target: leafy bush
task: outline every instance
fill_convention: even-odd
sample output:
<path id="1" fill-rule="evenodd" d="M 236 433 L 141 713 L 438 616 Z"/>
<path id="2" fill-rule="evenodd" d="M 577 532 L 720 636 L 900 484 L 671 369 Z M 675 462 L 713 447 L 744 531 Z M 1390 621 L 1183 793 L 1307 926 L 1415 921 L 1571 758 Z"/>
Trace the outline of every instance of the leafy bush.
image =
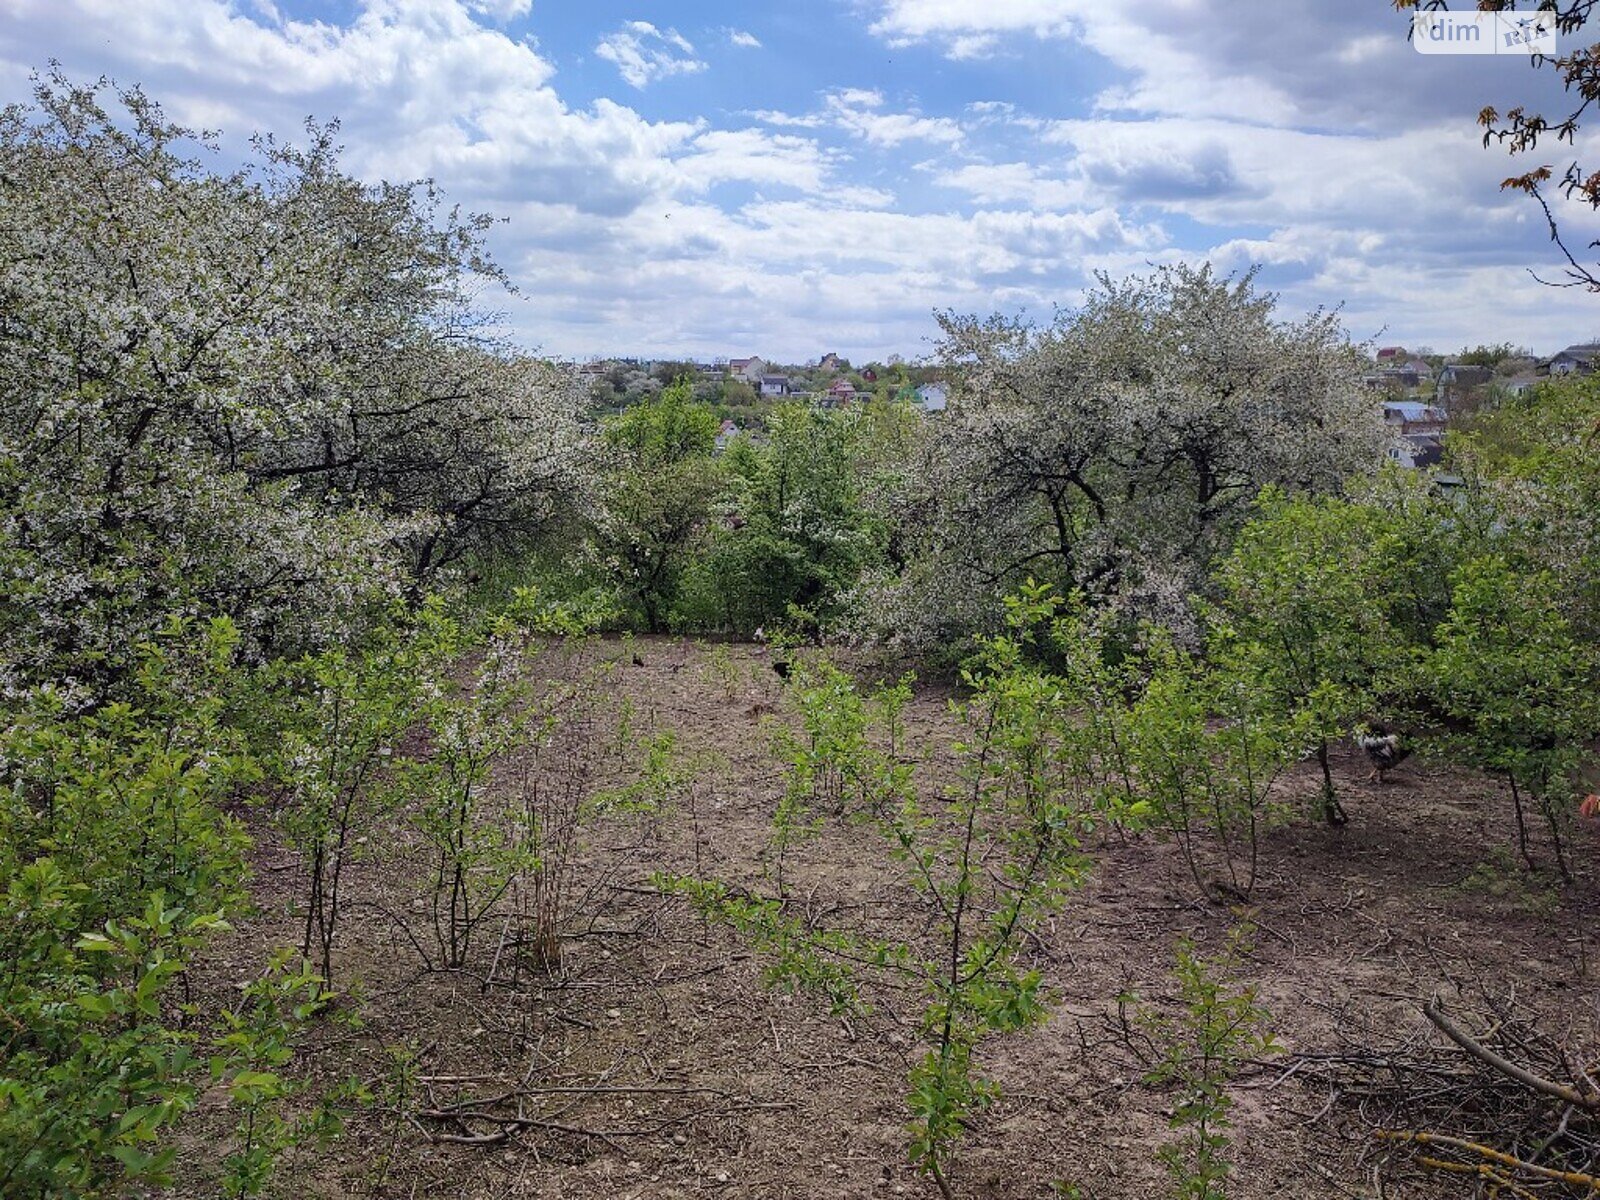
<path id="1" fill-rule="evenodd" d="M 1452 610 L 1437 632 L 1438 647 L 1427 663 L 1439 706 L 1453 720 L 1446 741 L 1480 768 L 1506 777 L 1514 803 L 1521 854 L 1532 867 L 1523 804 L 1526 795 L 1545 819 L 1561 875 L 1571 876 L 1562 841 L 1562 825 L 1570 819 L 1576 798 L 1576 772 L 1594 738 L 1600 734 L 1600 662 L 1593 645 L 1577 636 L 1561 607 L 1556 579 L 1544 571 L 1525 575 L 1499 556 L 1469 562 L 1454 575 Z"/>
<path id="2" fill-rule="evenodd" d="M 273 714 L 277 743 L 273 756 L 274 774 L 282 791 L 276 815 L 291 844 L 299 851 L 308 881 L 301 954 L 309 958 L 314 952 L 322 979 L 333 980 L 332 952 L 343 899 L 341 891 L 345 870 L 374 829 L 376 820 L 399 799 L 390 767 L 400 739 L 421 716 L 427 681 L 437 676 L 457 641 L 456 627 L 434 606 L 427 606 L 413 618 L 398 612 L 373 627 L 359 647 L 338 646 L 273 668 L 270 678 L 277 705 Z"/>
<path id="3" fill-rule="evenodd" d="M 1232 931 L 1223 955 L 1214 961 L 1200 958 L 1192 941 L 1180 941 L 1177 951 L 1176 977 L 1180 988 L 1178 1013 L 1168 1016 L 1149 1005 L 1139 1007 L 1140 1022 L 1163 1056 L 1146 1077 L 1149 1082 L 1178 1088 L 1169 1124 L 1181 1137 L 1161 1150 L 1159 1157 L 1169 1172 L 1174 1200 L 1225 1200 L 1231 1168 L 1228 1158 L 1231 1099 L 1226 1086 L 1246 1061 L 1279 1049 L 1266 1027 L 1270 1014 L 1258 1004 L 1256 988 L 1235 983 L 1241 957 L 1249 951 L 1249 926 Z"/>
<path id="4" fill-rule="evenodd" d="M 163 994 L 209 933 L 243 905 L 244 834 L 220 807 L 233 788 L 255 777 L 255 768 L 226 724 L 237 635 L 230 621 L 170 623 L 158 641 L 137 646 L 134 696 L 85 713 L 69 708 L 59 693 L 46 689 L 30 694 L 0 734 L 0 878 L 8 880 L 0 909 L 0 1193 L 63 1196 L 111 1195 L 127 1181 L 164 1179 L 173 1165 L 173 1149 L 161 1139 L 194 1102 L 198 1090 L 194 1035 L 175 1024 Z"/>
<path id="5" fill-rule="evenodd" d="M 791 913 L 783 896 L 750 896 L 713 881 L 666 876 L 657 882 L 745 935 L 770 958 L 769 980 L 822 991 L 836 1008 L 866 1004 L 857 975 L 880 973 L 921 990 L 927 999 L 918 1024 L 927 1049 L 907 1075 L 911 1156 L 947 1196 L 955 1147 L 972 1119 L 998 1094 L 994 1084 L 974 1074 L 972 1052 L 986 1036 L 1027 1027 L 1047 1012 L 1040 979 L 1021 959 L 1023 940 L 1049 916 L 1086 871 L 1078 840 L 1089 819 L 1079 790 L 1059 769 L 1070 703 L 1062 697 L 1061 681 L 1028 664 L 1019 644 L 1035 614 L 1019 610 L 1011 633 L 991 640 L 965 674 L 971 697 L 954 705 L 963 729 L 960 783 L 939 796 L 923 794 L 893 748 L 892 730 L 909 695 L 909 679 L 882 691 L 870 706 L 843 673 L 822 663 L 807 665 L 794 683 L 806 735 L 779 741 L 789 759 L 789 784 L 777 814 L 780 833 L 803 812 L 810 820 L 845 819 L 879 831 L 905 884 L 918 893 L 928 913 L 928 933 L 911 941 L 818 925 Z M 837 800 L 811 808 L 814 794 Z"/>
<path id="6" fill-rule="evenodd" d="M 193 1054 L 192 1037 L 173 1027 L 163 1009 L 163 993 L 207 934 L 223 924 L 219 913 L 192 914 L 170 907 L 161 891 L 152 892 L 141 910 L 106 921 L 101 930 L 90 929 L 85 918 L 96 898 L 88 884 L 72 881 L 53 860 L 42 857 L 16 872 L 0 900 L 0 946 L 5 964 L 0 997 L 0 1193 L 54 1198 L 116 1196 L 128 1183 L 168 1181 L 176 1156 L 175 1146 L 162 1140 L 198 1097 L 201 1061 Z"/>

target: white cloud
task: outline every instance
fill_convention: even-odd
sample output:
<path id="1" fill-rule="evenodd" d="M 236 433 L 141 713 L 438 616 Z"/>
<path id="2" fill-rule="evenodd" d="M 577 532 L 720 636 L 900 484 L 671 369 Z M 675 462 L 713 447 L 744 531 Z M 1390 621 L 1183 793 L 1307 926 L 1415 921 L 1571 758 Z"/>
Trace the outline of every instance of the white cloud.
<path id="1" fill-rule="evenodd" d="M 725 31 L 729 41 L 734 47 L 756 49 L 762 48 L 762 42 L 752 33 L 740 29 L 729 28 Z"/>
<path id="2" fill-rule="evenodd" d="M 912 112 L 885 112 L 886 99 L 881 91 L 859 88 L 843 88 L 824 93 L 822 110 L 807 114 L 792 114 L 771 110 L 757 110 L 748 114 L 763 123 L 779 127 L 818 129 L 835 128 L 876 146 L 893 147 L 908 142 L 927 142 L 954 146 L 963 140 L 964 132 L 960 123 L 950 118 L 925 116 Z"/>
<path id="3" fill-rule="evenodd" d="M 1044 176 L 1030 163 L 1013 162 L 1000 164 L 972 163 L 946 170 L 939 164 L 923 164 L 938 185 L 970 195 L 978 203 L 988 205 L 1022 204 L 1032 209 L 1046 211 L 1080 207 L 1092 200 L 1089 191 L 1078 181 Z"/>
<path id="4" fill-rule="evenodd" d="M 835 158 L 811 139 L 789 135 L 775 135 L 759 129 L 710 130 L 694 138 L 692 153 L 677 160 L 678 166 L 693 190 L 700 191 L 717 183 L 740 181 L 766 186 L 784 186 L 815 194 L 824 191 Z"/>
<path id="5" fill-rule="evenodd" d="M 926 111 L 912 96 L 857 86 L 821 91 L 813 110 L 656 121 L 623 81 L 610 84 L 632 99 L 570 103 L 549 52 L 505 23 L 542 11 L 525 0 L 355 0 L 347 20 L 292 20 L 264 0 L 0 0 L 0 101 L 27 98 L 26 70 L 56 55 L 75 77 L 141 82 L 182 122 L 221 128 L 230 147 L 257 129 L 295 138 L 305 113 L 342 118 L 347 167 L 367 180 L 436 177 L 449 201 L 508 217 L 490 233 L 494 251 L 523 292 L 506 302 L 517 340 L 558 353 L 714 354 L 741 351 L 802 359 L 834 346 L 854 357 L 917 352 L 932 329 L 932 308 L 1046 312 L 1076 300 L 1094 271 L 1141 272 L 1150 264 L 1211 256 L 1230 268 L 1260 263 L 1291 309 L 1342 303 L 1352 328 L 1364 336 L 1388 325 L 1396 339 L 1574 341 L 1593 326 L 1591 298 L 1539 288 L 1520 268 L 1549 260 L 1537 209 L 1497 192 L 1498 163 L 1478 146 L 1469 116 L 1513 75 L 1457 75 L 1429 76 L 1381 39 L 1383 12 L 1284 0 L 1299 24 L 1266 26 L 1218 0 L 1147 0 L 1135 7 L 1090 0 L 871 0 L 880 39 L 924 42 L 949 55 L 1014 52 L 1039 36 L 1111 64 L 1117 79 L 1070 121 L 992 100 Z M 641 60 L 611 59 L 640 88 L 665 74 L 703 69 L 691 43 L 663 22 L 623 25 Z M 692 65 L 658 71 L 646 51 Z"/>
<path id="6" fill-rule="evenodd" d="M 638 90 L 657 80 L 676 75 L 697 73 L 705 70 L 708 64 L 696 58 L 693 45 L 673 29 L 660 29 L 651 23 L 643 20 L 629 22 L 617 30 L 601 38 L 594 53 L 614 64 L 625 81 Z"/>
<path id="7" fill-rule="evenodd" d="M 1098 8 L 1114 7 L 1101 0 L 1007 0 L 1003 4 L 986 0 L 881 0 L 881 15 L 871 24 L 871 32 L 897 46 L 932 40 L 942 43 L 952 58 L 984 57 L 996 51 L 1002 37 L 1025 34 L 1038 38 L 1064 38 L 1079 32 L 1086 13 Z"/>
<path id="8" fill-rule="evenodd" d="M 532 0 L 467 0 L 468 6 L 471 10 L 497 21 L 506 22 L 527 16 L 532 11 Z"/>

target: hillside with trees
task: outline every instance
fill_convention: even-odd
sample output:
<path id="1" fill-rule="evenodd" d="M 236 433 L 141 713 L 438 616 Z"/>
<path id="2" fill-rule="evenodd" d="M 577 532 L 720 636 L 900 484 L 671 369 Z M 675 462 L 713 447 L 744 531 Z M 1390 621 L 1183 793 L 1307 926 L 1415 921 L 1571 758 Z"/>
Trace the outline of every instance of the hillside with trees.
<path id="1" fill-rule="evenodd" d="M 1099 283 L 1046 324 L 944 312 L 936 352 L 850 403 L 760 402 L 681 363 L 596 381 L 511 341 L 493 307 L 508 279 L 485 249 L 491 218 L 461 213 L 429 183 L 364 184 L 342 166 L 337 127 L 312 125 L 295 145 L 261 136 L 243 163 L 168 118 L 152 97 L 50 74 L 0 124 L 0 1197 L 705 1196 L 1173 1197 L 1591 1195 L 1600 1190 L 1600 1029 L 1590 965 L 1600 841 L 1600 383 L 1578 375 L 1486 401 L 1448 437 L 1444 470 L 1401 470 L 1366 356 L 1331 312 L 1289 313 L 1252 273 L 1178 264 Z M 925 413 L 906 390 L 948 380 L 949 408 Z M 1497 369 L 1513 348 L 1483 345 L 1474 364 Z"/>

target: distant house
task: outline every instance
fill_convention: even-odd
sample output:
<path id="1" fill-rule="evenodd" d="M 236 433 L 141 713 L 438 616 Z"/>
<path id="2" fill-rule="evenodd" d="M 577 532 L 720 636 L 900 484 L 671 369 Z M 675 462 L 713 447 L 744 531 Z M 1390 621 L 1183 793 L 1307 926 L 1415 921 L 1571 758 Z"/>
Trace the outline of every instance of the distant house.
<path id="1" fill-rule="evenodd" d="M 715 452 L 720 453 L 726 450 L 729 444 L 740 435 L 741 431 L 738 425 L 733 420 L 729 419 L 723 421 L 715 440 Z"/>
<path id="2" fill-rule="evenodd" d="M 1444 386 L 1465 387 L 1475 387 L 1486 383 L 1492 378 L 1493 372 L 1489 367 L 1478 365 L 1451 363 L 1446 365 L 1439 371 L 1439 383 Z"/>
<path id="3" fill-rule="evenodd" d="M 1442 434 L 1448 421 L 1448 415 L 1443 409 L 1417 401 L 1398 400 L 1386 402 L 1383 407 L 1385 420 L 1391 428 L 1403 435 L 1433 435 Z"/>
<path id="4" fill-rule="evenodd" d="M 834 381 L 826 390 L 824 394 L 826 402 L 832 405 L 847 404 L 855 398 L 856 391 L 848 379 L 840 378 Z"/>
<path id="5" fill-rule="evenodd" d="M 1524 373 L 1512 377 L 1504 382 L 1503 386 L 1505 393 L 1511 396 L 1521 396 L 1525 395 L 1540 383 L 1545 381 L 1546 377 L 1532 373 Z"/>
<path id="6" fill-rule="evenodd" d="M 869 384 L 874 383 L 878 380 L 878 374 L 872 367 L 867 367 L 861 372 L 861 376 L 864 381 Z"/>
<path id="7" fill-rule="evenodd" d="M 1396 400 L 1384 403 L 1384 420 L 1394 436 L 1388 454 L 1391 460 L 1405 467 L 1414 468 L 1437 465 L 1442 459 L 1444 434 L 1449 416 L 1442 408 L 1416 401 Z"/>
<path id="8" fill-rule="evenodd" d="M 730 359 L 728 365 L 729 373 L 735 377 L 749 383 L 755 383 L 760 380 L 767 370 L 767 364 L 758 357 Z"/>
<path id="9" fill-rule="evenodd" d="M 1368 389 L 1383 391 L 1400 392 L 1413 390 L 1420 386 L 1421 379 L 1415 371 L 1404 367 L 1384 367 L 1375 372 L 1370 372 L 1363 376 L 1363 383 Z"/>
<path id="10" fill-rule="evenodd" d="M 1594 372 L 1596 356 L 1600 356 L 1600 344 L 1594 343 L 1571 345 L 1552 357 L 1548 363 L 1548 373 L 1552 375 L 1565 375 L 1574 374 L 1586 376 Z"/>
<path id="11" fill-rule="evenodd" d="M 1380 366 L 1388 366 L 1395 365 L 1402 361 L 1406 353 L 1403 347 L 1387 347 L 1379 349 L 1376 356 L 1377 361 Z"/>
<path id="12" fill-rule="evenodd" d="M 934 381 L 916 388 L 917 401 L 924 412 L 941 412 L 946 409 L 948 400 L 948 385 L 942 381 Z"/>
<path id="13" fill-rule="evenodd" d="M 837 353 L 829 352 L 820 359 L 818 369 L 823 371 L 838 372 L 844 370 L 846 366 L 845 362 Z"/>
<path id="14" fill-rule="evenodd" d="M 1446 364 L 1440 371 L 1438 377 L 1438 399 L 1442 404 L 1451 405 L 1464 401 L 1473 390 L 1487 385 L 1493 378 L 1493 371 L 1486 366 L 1462 364 Z"/>
<path id="15" fill-rule="evenodd" d="M 1434 372 L 1430 364 L 1425 360 L 1419 357 L 1410 357 L 1403 365 L 1404 369 L 1415 373 L 1420 380 L 1429 380 L 1433 378 Z"/>
<path id="16" fill-rule="evenodd" d="M 1437 466 L 1443 459 L 1443 440 L 1439 435 L 1415 434 L 1402 436 L 1388 451 L 1389 458 L 1401 466 L 1412 469 Z"/>
<path id="17" fill-rule="evenodd" d="M 790 391 L 790 382 L 787 376 L 779 375 L 761 375 L 760 380 L 759 391 L 762 396 L 787 396 Z"/>

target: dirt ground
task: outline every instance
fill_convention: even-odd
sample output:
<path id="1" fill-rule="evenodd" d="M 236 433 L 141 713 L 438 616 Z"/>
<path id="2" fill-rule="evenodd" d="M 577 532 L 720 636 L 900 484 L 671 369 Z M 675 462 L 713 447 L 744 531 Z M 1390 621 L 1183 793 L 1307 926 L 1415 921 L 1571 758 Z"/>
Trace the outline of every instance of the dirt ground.
<path id="1" fill-rule="evenodd" d="M 870 989 L 871 1016 L 831 1018 L 821 1000 L 768 990 L 761 960 L 743 942 L 652 887 L 652 871 L 685 871 L 763 889 L 763 852 L 782 784 L 768 724 L 785 718 L 781 686 L 762 647 L 703 645 L 665 638 L 602 642 L 597 652 L 617 661 L 605 685 L 630 715 L 608 770 L 621 776 L 647 737 L 671 730 L 681 753 L 701 756 L 696 782 L 659 815 L 605 818 L 585 833 L 559 969 L 547 973 L 508 961 L 498 921 L 488 924 L 469 972 L 425 972 L 410 939 L 422 928 L 417 867 L 406 847 L 375 836 L 345 885 L 355 902 L 340 930 L 334 982 L 358 999 L 362 1026 L 319 1025 L 299 1064 L 322 1085 L 357 1077 L 378 1097 L 350 1115 L 343 1136 L 323 1150 L 299 1150 L 281 1169 L 283 1192 L 303 1197 L 782 1198 L 937 1196 L 906 1158 L 905 1070 L 916 1049 L 917 996 Z M 1343 749 L 1334 763 L 1350 824 L 1330 830 L 1312 816 L 1316 763 L 1295 772 L 1287 789 L 1306 799 L 1299 815 L 1267 835 L 1254 905 L 1257 934 L 1243 977 L 1256 984 L 1286 1052 L 1332 1046 L 1341 1012 L 1360 1012 L 1381 1028 L 1422 1029 L 1419 1002 L 1471 980 L 1515 984 L 1522 1000 L 1553 1020 L 1591 1031 L 1597 1024 L 1596 826 L 1575 831 L 1575 885 L 1521 869 L 1503 784 L 1413 759 L 1382 784 L 1366 782 L 1367 761 Z M 1003 1091 L 962 1143 L 952 1180 L 958 1196 L 1018 1199 L 1059 1195 L 1068 1182 L 1098 1200 L 1128 1200 L 1165 1194 L 1156 1148 L 1166 1139 L 1170 1093 L 1143 1083 L 1141 1065 L 1109 1034 L 1119 992 L 1171 996 L 1174 942 L 1187 935 L 1205 952 L 1219 950 L 1237 914 L 1198 899 L 1174 847 L 1156 837 L 1092 844 L 1093 875 L 1030 950 L 1054 997 L 1053 1015 L 1038 1028 L 983 1044 L 978 1065 Z M 1316 1087 L 1261 1069 L 1238 1081 L 1232 1197 L 1380 1196 L 1393 1200 L 1469 1194 L 1464 1188 L 1379 1156 L 1366 1131 Z M 890 931 L 916 927 L 922 917 L 877 840 L 862 828 L 834 826 L 790 853 L 795 892 L 811 912 Z M 299 942 L 299 864 L 261 828 L 253 887 L 261 910 L 208 956 L 190 986 L 222 995 L 258 968 L 266 948 Z M 935 778 L 953 732 L 946 685 L 920 684 L 906 715 L 910 750 Z M 203 1176 L 226 1127 L 209 1130 L 204 1109 L 190 1143 L 190 1162 Z M 399 1098 L 386 1047 L 410 1047 L 417 1077 Z M 479 1110 L 522 1117 L 520 1126 L 474 1119 Z"/>

